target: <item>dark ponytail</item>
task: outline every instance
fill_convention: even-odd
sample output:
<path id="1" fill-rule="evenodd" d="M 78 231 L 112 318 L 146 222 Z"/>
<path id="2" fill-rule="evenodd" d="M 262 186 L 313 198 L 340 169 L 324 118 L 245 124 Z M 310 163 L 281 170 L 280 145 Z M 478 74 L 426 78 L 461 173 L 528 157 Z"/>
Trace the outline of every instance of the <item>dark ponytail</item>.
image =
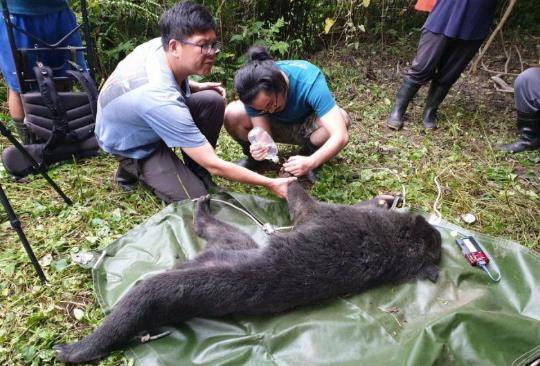
<path id="1" fill-rule="evenodd" d="M 268 52 L 268 51 L 265 46 L 259 45 L 254 45 L 250 47 L 246 53 L 246 63 L 248 63 L 254 61 L 261 61 L 272 60 L 273 62 L 273 59 Z"/>
<path id="2" fill-rule="evenodd" d="M 264 91 L 269 94 L 278 93 L 284 93 L 287 89 L 287 83 L 281 71 L 277 66 L 265 47 L 260 45 L 256 45 L 249 48 L 246 54 L 246 64 L 236 72 L 234 82 L 234 87 L 241 101 L 245 104 L 251 104 L 260 91 Z"/>

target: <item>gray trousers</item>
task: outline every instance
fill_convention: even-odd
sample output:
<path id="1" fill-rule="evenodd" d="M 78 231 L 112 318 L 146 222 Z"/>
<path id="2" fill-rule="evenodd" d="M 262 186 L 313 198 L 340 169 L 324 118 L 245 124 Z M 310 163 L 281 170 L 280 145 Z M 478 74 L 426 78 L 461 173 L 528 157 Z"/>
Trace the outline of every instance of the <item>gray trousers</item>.
<path id="1" fill-rule="evenodd" d="M 436 83 L 443 86 L 450 87 L 456 82 L 460 75 L 477 52 L 483 40 L 464 40 L 449 38 L 441 34 L 433 33 L 427 30 L 423 30 L 417 49 L 416 55 L 409 70 L 406 73 L 406 77 L 412 82 L 419 85 L 423 85 L 427 83 L 431 80 Z"/>
<path id="2" fill-rule="evenodd" d="M 134 159 L 116 156 L 121 169 L 136 177 L 143 186 L 150 190 L 158 197 L 168 203 L 202 196 L 207 194 L 207 189 L 200 176 L 209 173 L 184 153 L 184 163 L 173 150 L 162 143 L 156 151 L 144 159 Z M 223 122 L 225 103 L 222 97 L 216 91 L 203 91 L 192 94 L 186 103 L 197 126 L 211 145 L 215 148 Z"/>
<path id="3" fill-rule="evenodd" d="M 516 79 L 514 83 L 515 95 L 514 94 L 516 110 L 525 113 L 536 113 L 540 112 L 540 67 L 532 67 L 522 72 Z"/>

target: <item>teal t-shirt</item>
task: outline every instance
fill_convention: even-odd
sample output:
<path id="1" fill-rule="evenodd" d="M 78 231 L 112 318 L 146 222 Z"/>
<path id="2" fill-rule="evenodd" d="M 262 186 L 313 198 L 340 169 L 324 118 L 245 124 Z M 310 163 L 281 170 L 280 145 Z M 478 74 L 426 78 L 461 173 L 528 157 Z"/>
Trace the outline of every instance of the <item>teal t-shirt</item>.
<path id="1" fill-rule="evenodd" d="M 67 6 L 67 0 L 7 0 L 8 9 L 11 14 L 32 15 L 42 15 L 59 11 L 65 9 Z M 0 9 L 2 9 L 2 6 L 0 2 Z"/>
<path id="2" fill-rule="evenodd" d="M 296 124 L 303 123 L 307 117 L 314 113 L 320 118 L 332 109 L 336 103 L 328 87 L 324 76 L 320 69 L 316 66 L 307 61 L 301 60 L 276 61 L 277 66 L 286 74 L 289 80 L 289 91 L 285 107 L 283 111 L 271 114 L 271 120 L 281 123 L 288 124 Z M 259 112 L 246 105 L 245 107 L 248 115 L 251 117 L 259 116 Z"/>

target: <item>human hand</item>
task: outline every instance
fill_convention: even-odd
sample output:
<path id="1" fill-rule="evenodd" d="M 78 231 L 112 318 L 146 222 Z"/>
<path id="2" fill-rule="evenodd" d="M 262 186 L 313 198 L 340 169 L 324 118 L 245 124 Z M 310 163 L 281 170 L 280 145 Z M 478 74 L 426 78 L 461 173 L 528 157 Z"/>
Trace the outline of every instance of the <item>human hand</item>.
<path id="1" fill-rule="evenodd" d="M 268 152 L 268 147 L 260 143 L 255 143 L 250 145 L 250 152 L 253 158 L 258 161 L 263 161 L 266 156 Z"/>
<path id="2" fill-rule="evenodd" d="M 293 156 L 288 159 L 283 165 L 284 170 L 289 173 L 297 177 L 305 175 L 308 171 L 314 168 L 314 163 L 311 157 L 296 155 L 298 156 Z"/>
<path id="3" fill-rule="evenodd" d="M 202 83 L 197 83 L 198 91 L 207 90 L 213 90 L 217 92 L 225 99 L 226 99 L 226 91 L 222 86 L 220 82 L 206 82 Z"/>
<path id="4" fill-rule="evenodd" d="M 288 178 L 272 178 L 268 186 L 268 187 L 274 194 L 283 199 L 287 200 L 287 192 L 289 184 L 290 184 L 298 179 L 296 177 L 292 177 Z"/>

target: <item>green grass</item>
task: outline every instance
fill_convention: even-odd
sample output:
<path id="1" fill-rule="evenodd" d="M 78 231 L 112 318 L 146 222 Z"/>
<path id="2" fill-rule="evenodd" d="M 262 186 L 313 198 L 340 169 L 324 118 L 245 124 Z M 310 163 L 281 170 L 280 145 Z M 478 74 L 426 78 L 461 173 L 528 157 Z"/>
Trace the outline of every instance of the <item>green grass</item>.
<path id="1" fill-rule="evenodd" d="M 409 119 L 403 131 L 394 132 L 387 129 L 384 122 L 401 77 L 395 76 L 395 62 L 366 53 L 353 57 L 329 52 L 315 56 L 312 60 L 323 68 L 339 105 L 350 112 L 354 120 L 349 145 L 339 156 L 324 166 L 311 193 L 320 200 L 349 204 L 383 192 L 406 192 L 406 206 L 431 212 L 438 193 L 435 177 L 441 186 L 440 211 L 445 219 L 463 226 L 459 215 L 471 212 L 478 218 L 470 229 L 514 240 L 536 251 L 540 251 L 539 151 L 507 156 L 494 150 L 494 144 L 515 139 L 515 123 L 511 97 L 492 93 L 485 76 L 460 79 L 440 110 L 440 129 L 429 133 L 424 132 L 419 122 L 425 89 L 409 110 Z M 81 338 L 99 324 L 103 316 L 94 299 L 90 271 L 73 264 L 69 255 L 78 251 L 98 250 L 163 208 L 163 204 L 141 188 L 127 194 L 111 182 L 117 164 L 113 158 L 102 155 L 95 159 L 57 166 L 50 170 L 50 175 L 76 203 L 68 207 L 40 176 L 28 177 L 25 182 L 12 182 L 4 170 L 0 171 L 0 181 L 21 221 L 27 236 L 39 258 L 48 258 L 45 269 L 50 284 L 41 285 L 4 213 L 0 211 L 0 337 L 0 365 L 44 365 L 55 364 L 51 345 Z M 218 154 L 228 161 L 241 158 L 240 148 L 223 132 L 219 140 Z M 266 190 L 217 179 L 218 183 L 226 189 L 270 196 Z M 129 364 L 120 353 L 103 361 L 101 365 Z M 79 321 L 72 315 L 75 308 L 83 310 L 85 315 Z M 1 149 L 7 146 L 6 140 L 0 140 Z M 371 67 L 364 61 L 372 57 Z M 283 151 L 291 153 L 291 148 L 283 147 Z"/>

